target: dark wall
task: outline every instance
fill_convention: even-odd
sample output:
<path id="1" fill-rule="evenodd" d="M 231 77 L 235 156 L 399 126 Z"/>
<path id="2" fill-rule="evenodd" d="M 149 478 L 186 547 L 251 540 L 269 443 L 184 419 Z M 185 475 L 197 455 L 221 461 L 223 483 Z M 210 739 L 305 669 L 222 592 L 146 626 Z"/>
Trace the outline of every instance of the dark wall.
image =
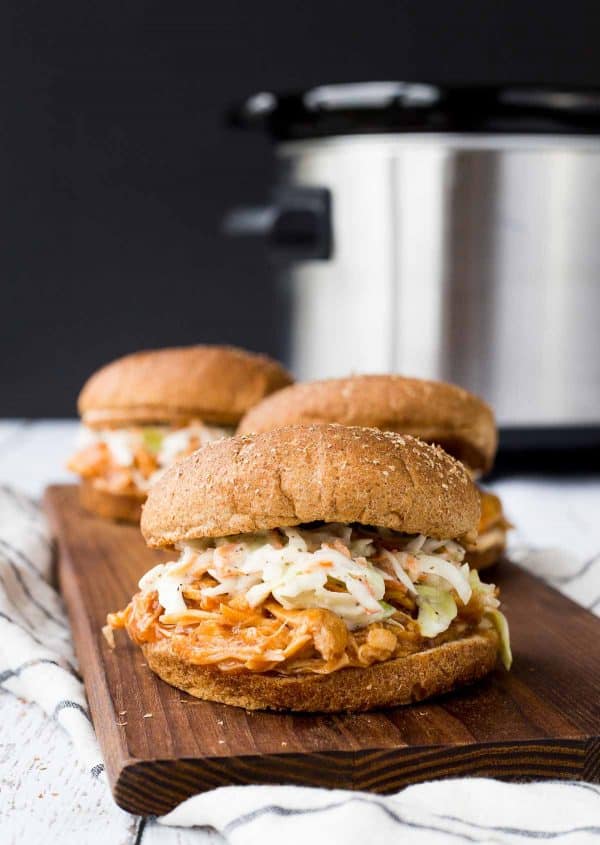
<path id="1" fill-rule="evenodd" d="M 4 33 L 10 42 L 3 51 L 2 177 L 0 349 L 1 396 L 0 415 L 72 415 L 76 393 L 89 373 L 106 360 L 136 348 L 178 343 L 226 341 L 278 354 L 285 328 L 263 250 L 249 242 L 230 244 L 218 234 L 219 222 L 227 208 L 241 200 L 259 200 L 266 194 L 271 172 L 271 150 L 264 138 L 225 129 L 220 118 L 226 104 L 256 90 L 296 88 L 327 82 L 368 79 L 418 79 L 448 81 L 531 81 L 600 84 L 596 2 L 540 3 L 440 0 L 337 2 L 222 0 L 218 2 L 35 2 L 7 0 Z"/>

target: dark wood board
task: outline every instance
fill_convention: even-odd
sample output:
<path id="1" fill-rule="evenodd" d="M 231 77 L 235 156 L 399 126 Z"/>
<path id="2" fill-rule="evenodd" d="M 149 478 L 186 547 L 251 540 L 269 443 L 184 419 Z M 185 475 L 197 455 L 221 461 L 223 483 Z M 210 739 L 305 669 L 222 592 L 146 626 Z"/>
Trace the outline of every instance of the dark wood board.
<path id="1" fill-rule="evenodd" d="M 125 606 L 141 574 L 165 556 L 147 549 L 136 527 L 112 524 L 86 514 L 79 508 L 75 486 L 55 486 L 47 490 L 45 503 L 59 541 L 59 576 L 94 722 L 117 804 L 127 810 L 139 814 L 163 814 L 189 795 L 221 785 L 255 783 L 283 783 L 389 792 L 426 779 L 464 775 L 494 776 L 505 779 L 564 778 L 600 782 L 600 620 L 511 563 L 503 562 L 493 573 L 493 580 L 500 584 L 512 632 L 515 665 L 510 674 L 500 669 L 483 682 L 433 701 L 402 708 L 357 715 L 296 715 L 261 713 L 199 701 L 163 683 L 147 669 L 142 654 L 122 633 L 113 652 L 100 634 L 107 612 Z"/>

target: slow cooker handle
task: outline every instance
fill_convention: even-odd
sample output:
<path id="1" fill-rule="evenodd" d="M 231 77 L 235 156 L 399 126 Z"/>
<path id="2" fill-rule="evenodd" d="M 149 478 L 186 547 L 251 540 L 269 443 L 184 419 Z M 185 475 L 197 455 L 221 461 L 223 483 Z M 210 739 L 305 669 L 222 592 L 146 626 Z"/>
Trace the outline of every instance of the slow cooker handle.
<path id="1" fill-rule="evenodd" d="M 235 208 L 228 212 L 223 222 L 223 230 L 229 236 L 262 236 L 276 255 L 291 260 L 326 260 L 331 256 L 332 246 L 331 215 L 331 195 L 328 189 L 311 187 L 281 186 L 274 191 L 272 202 L 263 206 L 247 206 Z"/>

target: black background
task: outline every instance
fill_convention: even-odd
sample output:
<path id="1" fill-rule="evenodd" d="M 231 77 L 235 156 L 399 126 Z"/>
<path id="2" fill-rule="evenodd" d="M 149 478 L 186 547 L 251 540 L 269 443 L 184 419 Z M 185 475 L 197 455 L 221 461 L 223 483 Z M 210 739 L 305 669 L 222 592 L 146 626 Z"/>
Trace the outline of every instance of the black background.
<path id="1" fill-rule="evenodd" d="M 221 118 L 225 105 L 257 90 L 300 88 L 326 82 L 384 79 L 412 79 L 455 82 L 531 81 L 564 84 L 600 84 L 597 2 L 542 3 L 441 0 L 338 2 L 223 0 L 219 2 L 34 2 L 11 0 L 4 4 L 1 128 L 2 178 L 0 348 L 2 383 L 0 416 L 57 416 L 74 414 L 74 399 L 84 378 L 101 363 L 130 350 L 167 344 L 224 341 L 279 354 L 286 325 L 263 249 L 246 241 L 232 244 L 219 235 L 219 222 L 230 205 L 265 198 L 272 175 L 272 152 L 265 138 L 224 128 Z"/>

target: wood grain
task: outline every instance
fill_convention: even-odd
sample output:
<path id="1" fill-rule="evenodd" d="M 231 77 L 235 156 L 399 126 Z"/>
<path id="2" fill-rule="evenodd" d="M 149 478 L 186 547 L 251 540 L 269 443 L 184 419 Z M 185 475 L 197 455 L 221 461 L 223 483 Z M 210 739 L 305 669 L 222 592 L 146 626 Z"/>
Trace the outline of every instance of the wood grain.
<path id="1" fill-rule="evenodd" d="M 141 574 L 165 555 L 147 549 L 136 527 L 109 524 L 80 511 L 74 487 L 58 486 L 49 489 L 44 500 L 59 540 L 59 574 L 91 709 L 117 803 L 128 811 L 144 814 L 162 814 L 193 793 L 226 784 L 285 783 L 368 790 L 383 793 L 434 777 L 485 775 L 507 779 L 564 778 L 600 781 L 600 620 L 517 567 L 505 561 L 493 575 L 500 586 L 512 631 L 515 663 L 510 675 L 501 669 L 479 684 L 428 703 L 360 715 L 312 715 L 252 713 L 236 708 L 199 701 L 161 682 L 147 669 L 141 652 L 122 634 L 114 651 L 109 650 L 100 631 L 107 612 L 125 606 Z"/>

